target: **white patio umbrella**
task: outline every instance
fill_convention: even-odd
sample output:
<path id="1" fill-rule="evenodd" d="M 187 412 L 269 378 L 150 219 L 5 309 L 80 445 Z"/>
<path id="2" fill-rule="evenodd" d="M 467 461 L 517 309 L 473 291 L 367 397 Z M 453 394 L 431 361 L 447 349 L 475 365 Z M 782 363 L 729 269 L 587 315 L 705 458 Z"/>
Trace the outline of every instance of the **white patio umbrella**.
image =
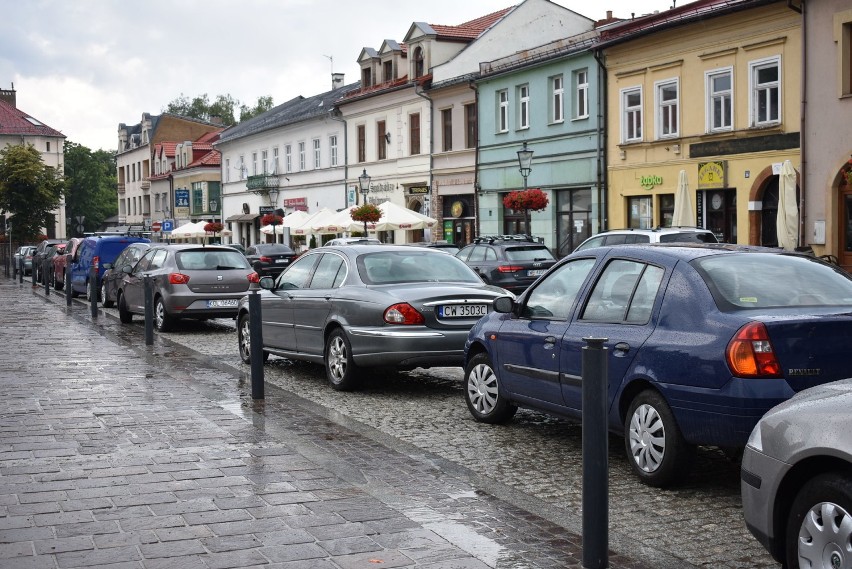
<path id="1" fill-rule="evenodd" d="M 690 191 L 689 192 L 687 172 L 682 169 L 679 173 L 678 183 L 675 195 L 673 216 L 671 225 L 674 227 L 693 227 L 697 224 Z"/>
<path id="2" fill-rule="evenodd" d="M 376 231 L 405 230 L 413 230 L 431 228 L 437 223 L 437 220 L 409 209 L 402 207 L 391 202 L 382 202 L 378 207 L 382 212 L 382 216 L 376 224 Z"/>
<path id="3" fill-rule="evenodd" d="M 175 239 L 190 238 L 200 238 L 207 237 L 207 232 L 203 229 L 207 222 L 201 221 L 203 222 L 190 222 L 176 228 L 171 231 L 171 238 Z"/>
<path id="4" fill-rule="evenodd" d="M 339 228 L 339 232 L 351 232 L 356 231 L 361 233 L 364 229 L 364 223 L 361 221 L 356 221 L 352 219 L 351 214 L 352 210 L 356 209 L 360 205 L 353 205 L 338 212 L 329 220 L 328 225 L 329 227 L 334 226 Z M 376 224 L 367 222 L 367 227 L 368 231 L 375 231 Z"/>
<path id="5" fill-rule="evenodd" d="M 335 228 L 329 231 L 328 224 L 329 220 L 335 215 L 335 212 L 327 208 L 322 208 L 304 224 L 295 228 L 291 228 L 291 235 L 323 234 L 328 233 L 337 233 L 340 231 Z"/>
<path id="6" fill-rule="evenodd" d="M 268 225 L 264 226 L 259 229 L 260 232 L 266 234 L 283 234 L 283 228 L 288 228 L 292 229 L 303 225 L 314 215 L 301 210 L 297 210 L 283 217 L 283 222 L 275 226 L 275 231 L 273 231 L 273 225 Z"/>
<path id="7" fill-rule="evenodd" d="M 787 250 L 794 250 L 798 245 L 798 209 L 796 197 L 796 189 L 797 183 L 796 172 L 790 160 L 785 160 L 782 164 L 779 180 L 779 194 L 776 226 L 778 245 Z"/>

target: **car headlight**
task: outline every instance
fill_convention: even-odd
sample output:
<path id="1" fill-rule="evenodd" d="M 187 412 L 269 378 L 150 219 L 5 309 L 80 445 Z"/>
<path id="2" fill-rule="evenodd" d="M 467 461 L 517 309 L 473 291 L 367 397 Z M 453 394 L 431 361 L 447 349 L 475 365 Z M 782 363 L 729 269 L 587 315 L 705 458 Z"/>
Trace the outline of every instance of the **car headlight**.
<path id="1" fill-rule="evenodd" d="M 746 445 L 758 451 L 762 452 L 763 449 L 762 444 L 762 438 L 761 425 L 759 422 L 754 428 L 751 433 L 749 437 Z"/>

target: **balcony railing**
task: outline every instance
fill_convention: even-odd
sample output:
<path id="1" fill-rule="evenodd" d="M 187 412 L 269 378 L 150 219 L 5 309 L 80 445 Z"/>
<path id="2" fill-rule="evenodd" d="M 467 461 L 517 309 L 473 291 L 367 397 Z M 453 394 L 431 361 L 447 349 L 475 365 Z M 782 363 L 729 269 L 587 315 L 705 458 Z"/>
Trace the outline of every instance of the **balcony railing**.
<path id="1" fill-rule="evenodd" d="M 125 193 L 125 184 L 123 183 L 118 183 L 117 186 L 118 193 L 123 194 Z"/>
<path id="2" fill-rule="evenodd" d="M 249 191 L 261 191 L 268 190 L 272 188 L 279 188 L 279 176 L 275 175 L 254 175 L 247 178 L 246 186 Z"/>
<path id="3" fill-rule="evenodd" d="M 140 188 L 144 191 L 150 190 L 151 184 L 152 183 L 148 180 L 144 180 L 140 182 Z"/>

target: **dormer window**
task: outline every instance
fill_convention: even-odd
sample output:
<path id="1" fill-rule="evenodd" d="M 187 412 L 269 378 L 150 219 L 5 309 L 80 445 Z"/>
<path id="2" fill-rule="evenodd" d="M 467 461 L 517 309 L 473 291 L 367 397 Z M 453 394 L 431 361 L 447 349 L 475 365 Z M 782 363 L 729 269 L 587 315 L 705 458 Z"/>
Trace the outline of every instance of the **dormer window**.
<path id="1" fill-rule="evenodd" d="M 424 61 L 424 55 L 423 48 L 418 46 L 414 52 L 414 77 L 420 77 L 424 75 L 425 64 Z"/>
<path id="2" fill-rule="evenodd" d="M 372 86 L 372 78 L 371 69 L 367 68 L 363 68 L 362 71 L 361 83 L 362 88 L 364 88 Z"/>
<path id="3" fill-rule="evenodd" d="M 393 74 L 393 61 L 387 61 L 383 63 L 383 81 L 388 82 L 394 79 Z"/>

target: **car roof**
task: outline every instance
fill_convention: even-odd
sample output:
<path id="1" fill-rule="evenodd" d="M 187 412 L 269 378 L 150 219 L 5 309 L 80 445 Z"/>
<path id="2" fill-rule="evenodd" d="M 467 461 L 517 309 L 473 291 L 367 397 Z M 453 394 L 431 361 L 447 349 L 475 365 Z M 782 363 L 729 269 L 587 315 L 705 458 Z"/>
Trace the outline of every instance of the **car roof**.
<path id="1" fill-rule="evenodd" d="M 804 255 L 800 253 L 793 253 L 777 248 L 748 245 L 742 245 L 726 243 L 698 243 L 673 242 L 667 243 L 620 244 L 604 247 L 598 247 L 585 249 L 571 253 L 567 258 L 608 255 L 617 256 L 623 255 L 632 256 L 638 253 L 655 254 L 678 258 L 688 261 L 701 257 L 723 254 L 750 253 L 754 252 L 780 254 Z"/>

